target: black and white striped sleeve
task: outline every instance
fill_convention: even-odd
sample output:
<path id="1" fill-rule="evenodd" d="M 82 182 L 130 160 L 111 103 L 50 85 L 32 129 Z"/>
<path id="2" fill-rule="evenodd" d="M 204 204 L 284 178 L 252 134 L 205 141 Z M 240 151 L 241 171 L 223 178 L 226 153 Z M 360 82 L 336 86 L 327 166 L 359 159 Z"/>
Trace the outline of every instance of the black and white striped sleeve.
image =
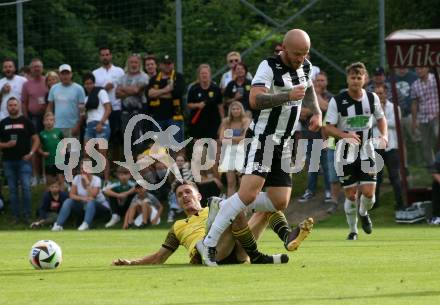
<path id="1" fill-rule="evenodd" d="M 270 89 L 272 85 L 273 79 L 274 77 L 272 68 L 269 65 L 267 60 L 263 60 L 260 64 L 254 77 L 252 81 L 252 86 L 255 87 L 265 87 L 268 89 Z"/>

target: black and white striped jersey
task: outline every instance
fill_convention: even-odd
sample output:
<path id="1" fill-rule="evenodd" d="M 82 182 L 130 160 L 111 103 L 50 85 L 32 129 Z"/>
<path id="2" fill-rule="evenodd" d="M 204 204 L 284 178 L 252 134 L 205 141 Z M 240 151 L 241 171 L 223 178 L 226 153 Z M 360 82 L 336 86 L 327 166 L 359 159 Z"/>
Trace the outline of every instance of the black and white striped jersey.
<path id="1" fill-rule="evenodd" d="M 373 124 L 373 117 L 377 120 L 385 116 L 378 97 L 375 93 L 369 92 L 362 89 L 362 97 L 360 101 L 355 100 L 345 91 L 334 97 L 330 100 L 326 116 L 326 123 L 334 125 L 339 129 L 345 132 L 354 133 L 358 134 L 361 140 L 361 160 L 365 160 L 368 159 L 367 150 L 375 151 L 374 150 L 372 138 L 373 138 L 372 128 Z"/>
<path id="2" fill-rule="evenodd" d="M 266 87 L 270 92 L 275 94 L 291 90 L 296 85 L 304 85 L 308 87 L 312 86 L 311 72 L 312 64 L 306 59 L 301 67 L 295 70 L 285 65 L 282 61 L 280 56 L 268 58 L 262 61 L 259 66 L 255 76 L 252 81 L 252 86 L 257 87 L 257 86 Z M 264 136 L 273 135 L 273 140 L 279 144 L 286 139 L 292 136 L 296 129 L 301 108 L 302 99 L 297 101 L 289 101 L 282 105 L 273 108 L 255 111 L 253 115 L 253 120 L 249 128 L 253 132 L 254 136 Z"/>

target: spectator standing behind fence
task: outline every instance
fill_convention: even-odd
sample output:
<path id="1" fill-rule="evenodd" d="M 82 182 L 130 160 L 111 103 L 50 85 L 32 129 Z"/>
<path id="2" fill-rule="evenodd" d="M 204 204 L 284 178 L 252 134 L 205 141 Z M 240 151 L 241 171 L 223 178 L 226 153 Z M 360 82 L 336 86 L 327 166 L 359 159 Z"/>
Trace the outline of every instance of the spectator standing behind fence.
<path id="1" fill-rule="evenodd" d="M 0 79 L 0 103 L 1 101 L 0 110 L 0 121 L 9 115 L 7 107 L 7 100 L 11 97 L 16 97 L 18 102 L 21 103 L 22 99 L 22 89 L 24 84 L 28 80 L 24 77 L 16 74 L 16 69 L 14 61 L 10 59 L 3 60 L 2 72 L 4 77 Z"/>
<path id="2" fill-rule="evenodd" d="M 222 75 L 220 82 L 220 87 L 222 91 L 223 92 L 230 81 L 231 82 L 234 78 L 234 76 L 233 69 L 237 63 L 242 62 L 242 59 L 240 53 L 236 51 L 232 51 L 227 54 L 226 58 L 226 62 L 229 68 L 229 70 Z M 252 80 L 252 76 L 251 73 L 247 72 L 246 77 L 250 80 Z"/>
<path id="3" fill-rule="evenodd" d="M 429 72 L 429 67 L 417 67 L 415 70 L 419 79 L 414 82 L 411 87 L 412 109 L 412 130 L 415 135 L 418 127 L 420 129 L 423 155 L 426 167 L 430 167 L 434 160 L 433 156 L 437 149 L 439 126 L 439 100 L 437 84 L 436 80 L 433 74 Z"/>
<path id="4" fill-rule="evenodd" d="M 27 82 L 25 82 L 22 88 L 22 101 L 23 105 L 22 110 L 25 117 L 29 118 L 33 124 L 36 132 L 38 134 L 44 129 L 43 124 L 43 116 L 47 108 L 46 98 L 48 91 L 43 74 L 43 62 L 39 59 L 33 59 L 30 64 L 30 76 Z M 36 185 L 42 177 L 42 160 L 40 154 L 35 154 L 32 159 L 33 172 L 32 185 Z"/>
<path id="5" fill-rule="evenodd" d="M 184 139 L 184 132 L 183 107 L 182 103 L 185 86 L 183 75 L 177 72 L 174 68 L 174 63 L 169 55 L 164 55 L 159 66 L 160 72 L 150 80 L 147 93 L 148 97 L 148 114 L 152 116 L 157 122 L 163 130 L 172 125 L 176 125 L 179 129 L 179 132 L 175 134 L 175 140 L 182 143 Z"/>
<path id="6" fill-rule="evenodd" d="M 222 172 L 226 172 L 227 188 L 227 196 L 230 197 L 236 192 L 239 178 L 237 173 L 242 171 L 244 162 L 244 152 L 245 146 L 239 146 L 240 141 L 244 139 L 246 131 L 250 124 L 250 119 L 246 114 L 242 104 L 238 101 L 233 101 L 229 107 L 228 116 L 223 121 L 219 129 L 219 138 L 222 144 L 221 146 L 223 159 L 220 160 L 219 171 Z M 232 142 L 225 145 L 223 140 L 229 140 Z"/>
<path id="7" fill-rule="evenodd" d="M 8 117 L 0 121 L 0 147 L 3 152 L 2 160 L 4 172 L 7 179 L 9 191 L 9 199 L 13 217 L 12 224 L 17 224 L 21 216 L 23 216 L 23 222 L 28 225 L 31 214 L 31 188 L 30 183 L 32 172 L 31 158 L 37 150 L 40 144 L 38 136 L 35 132 L 32 122 L 21 114 L 19 101 L 14 97 L 10 97 L 7 101 Z M 19 184 L 21 187 L 23 210 L 20 209 L 19 190 Z"/>
<path id="8" fill-rule="evenodd" d="M 128 57 L 126 67 L 126 72 L 119 81 L 116 91 L 116 97 L 120 98 L 122 110 L 121 115 L 121 130 L 124 135 L 127 125 L 131 118 L 138 114 L 142 113 L 146 100 L 143 92 L 148 83 L 148 76 L 142 71 L 142 64 L 140 55 L 136 54 L 133 54 Z M 140 146 L 134 147 L 133 145 L 134 141 L 138 139 L 142 134 L 144 130 L 143 125 L 139 124 L 136 124 L 132 134 L 131 141 L 132 147 L 136 150 L 140 150 Z"/>
<path id="9" fill-rule="evenodd" d="M 151 54 L 144 57 L 144 65 L 145 73 L 148 75 L 150 80 L 156 76 L 157 74 L 157 68 L 158 68 L 156 56 Z"/>
<path id="10" fill-rule="evenodd" d="M 100 139 L 103 141 L 108 142 L 111 134 L 110 125 L 108 119 L 112 111 L 112 106 L 109 96 L 104 88 L 95 86 L 95 76 L 91 73 L 86 73 L 83 78 L 84 87 L 87 94 L 85 101 L 86 117 L 86 126 L 84 138 L 85 143 L 92 139 Z M 105 161 L 104 177 L 105 183 L 109 183 L 110 173 L 110 166 L 109 161 L 107 158 L 107 146 L 101 142 L 97 149 L 100 154 L 104 157 Z"/>
<path id="11" fill-rule="evenodd" d="M 58 181 L 59 185 L 62 186 L 64 185 L 64 176 L 63 171 L 56 167 L 56 163 L 57 165 L 56 159 L 57 149 L 58 145 L 64 137 L 64 136 L 61 130 L 57 128 L 54 128 L 55 122 L 55 118 L 52 112 L 46 112 L 43 119 L 44 130 L 39 133 L 39 136 L 41 144 L 40 148 L 38 150 L 40 155 L 43 156 L 46 182 L 48 186 L 53 184 L 54 181 Z"/>
<path id="12" fill-rule="evenodd" d="M 128 169 L 124 167 L 118 167 L 116 173 L 117 181 L 111 184 L 106 186 L 103 190 L 109 201 L 112 212 L 112 216 L 109 222 L 105 224 L 105 228 L 109 228 L 113 226 L 119 222 L 124 216 L 126 212 L 135 193 L 135 188 L 134 190 L 135 183 L 130 179 L 131 175 Z"/>
<path id="13" fill-rule="evenodd" d="M 418 152 L 418 147 L 421 147 L 421 137 L 419 129 L 413 134 L 411 125 L 412 121 L 411 114 L 411 106 L 412 102 L 411 97 L 411 86 L 418 78 L 414 72 L 406 68 L 396 68 L 394 75 L 397 93 L 397 97 L 401 112 L 401 116 L 400 122 L 401 122 L 403 138 L 404 138 L 405 162 L 414 165 L 420 166 L 422 162 L 422 158 Z"/>
<path id="14" fill-rule="evenodd" d="M 47 111 L 54 112 L 55 116 L 55 127 L 61 129 L 65 138 L 69 138 L 74 137 L 79 138 L 80 129 L 83 118 L 85 95 L 83 88 L 78 84 L 72 81 L 72 71 L 71 66 L 67 64 L 64 64 L 59 67 L 60 78 L 61 82 L 53 85 L 49 92 L 48 101 L 49 101 Z"/>
<path id="15" fill-rule="evenodd" d="M 222 102 L 222 97 L 220 88 L 211 80 L 211 67 L 207 64 L 201 64 L 197 70 L 197 82 L 192 85 L 188 93 L 187 100 L 187 106 L 190 111 L 190 122 L 189 131 L 190 135 L 196 139 L 205 138 L 217 139 L 218 128 L 224 115 L 224 110 Z"/>
<path id="16" fill-rule="evenodd" d="M 81 173 L 74 177 L 69 195 L 69 198 L 63 204 L 56 221 L 52 227 L 52 231 L 62 231 L 65 223 L 72 212 L 81 217 L 84 213 L 84 220 L 78 228 L 79 231 L 89 230 L 95 217 L 99 215 L 101 216 L 110 218 L 111 211 L 109 205 L 104 196 L 101 190 L 101 179 L 97 176 L 91 174 L 91 168 L 85 163 L 92 161 L 84 159 L 80 164 Z"/>
<path id="17" fill-rule="evenodd" d="M 246 78 L 248 70 L 245 64 L 241 63 L 238 63 L 234 66 L 233 71 L 235 78 L 230 82 L 229 82 L 224 91 L 224 95 L 225 113 L 227 113 L 230 105 L 233 101 L 237 101 L 241 102 L 245 110 L 251 118 L 251 109 L 249 103 L 249 95 L 251 87 L 251 80 Z"/>
<path id="18" fill-rule="evenodd" d="M 327 110 L 329 101 L 333 96 L 327 91 L 328 80 L 327 75 L 324 71 L 320 71 L 315 77 L 314 82 L 314 86 L 320 108 L 324 117 Z M 321 151 L 319 161 L 324 180 L 325 198 L 325 202 L 328 203 L 332 202 L 330 179 L 327 157 L 327 147 L 324 147 Z M 312 198 L 313 198 L 316 192 L 318 176 L 319 172 L 308 172 L 307 183 L 307 188 L 304 194 L 299 198 L 298 202 L 306 202 Z M 321 131 L 315 132 L 308 131 L 308 126 L 306 125 L 302 132 L 302 137 L 308 139 L 307 154 L 306 160 L 310 163 L 313 145 L 314 140 L 321 140 L 323 139 Z M 312 117 L 312 112 L 308 108 L 302 107 L 300 117 L 305 123 L 311 115 Z"/>
<path id="19" fill-rule="evenodd" d="M 389 179 L 393 188 L 395 201 L 394 209 L 399 210 L 404 207 L 402 193 L 400 174 L 400 163 L 397 138 L 396 126 L 396 122 L 394 114 L 394 106 L 387 98 L 386 93 L 386 89 L 384 85 L 379 85 L 375 87 L 375 92 L 378 96 L 388 125 L 388 146 L 384 149 L 376 149 L 376 152 L 381 155 L 388 172 Z M 383 179 L 384 168 L 377 175 L 376 191 L 375 194 L 376 202 L 374 207 L 377 208 L 380 203 L 380 189 Z M 373 137 L 377 139 L 381 135 L 377 127 L 373 128 Z"/>
<path id="20" fill-rule="evenodd" d="M 374 92 L 376 87 L 379 86 L 385 86 L 386 90 L 387 99 L 390 100 L 392 99 L 391 87 L 386 77 L 385 71 L 383 67 L 376 67 L 373 72 L 372 80 L 368 83 L 366 90 L 372 92 Z"/>
<path id="21" fill-rule="evenodd" d="M 38 215 L 38 219 L 30 225 L 30 229 L 31 228 L 35 229 L 45 225 L 52 225 L 56 220 L 59 212 L 63 203 L 69 196 L 67 192 L 62 191 L 62 189 L 57 181 L 51 181 L 53 182 L 49 185 L 49 189 L 43 195 L 42 201 L 40 206 L 37 211 Z"/>
<path id="22" fill-rule="evenodd" d="M 109 144 L 115 155 L 112 157 L 120 159 L 122 149 L 120 149 L 122 140 L 121 125 L 121 100 L 116 97 L 116 88 L 119 81 L 124 75 L 124 70 L 121 68 L 114 65 L 112 61 L 112 50 L 108 47 L 104 46 L 99 49 L 99 55 L 101 66 L 93 71 L 93 74 L 95 78 L 95 84 L 97 87 L 101 87 L 105 89 L 108 95 L 110 101 L 112 110 L 109 117 L 109 122 L 111 134 Z"/>
<path id="23" fill-rule="evenodd" d="M 45 77 L 45 82 L 47 89 L 47 93 L 45 98 L 46 102 L 47 104 L 48 102 L 48 96 L 51 88 L 56 84 L 60 82 L 60 79 L 58 73 L 55 71 L 48 71 Z"/>

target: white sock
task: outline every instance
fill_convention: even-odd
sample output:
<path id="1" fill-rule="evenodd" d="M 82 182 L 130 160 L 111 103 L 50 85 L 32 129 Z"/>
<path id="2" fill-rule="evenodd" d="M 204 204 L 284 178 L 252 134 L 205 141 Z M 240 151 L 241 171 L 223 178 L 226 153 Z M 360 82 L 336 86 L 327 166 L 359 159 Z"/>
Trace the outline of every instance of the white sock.
<path id="1" fill-rule="evenodd" d="M 238 214 L 246 208 L 246 205 L 242 202 L 237 193 L 234 194 L 234 195 L 223 201 L 224 203 L 220 205 L 219 211 L 207 235 L 204 240 L 204 244 L 209 247 L 216 247 L 220 237 L 227 228 L 234 220 Z"/>
<path id="2" fill-rule="evenodd" d="M 357 201 L 352 201 L 347 198 L 346 197 L 344 204 L 344 208 L 348 225 L 349 225 L 350 232 L 358 233 L 357 224 Z"/>
<path id="3" fill-rule="evenodd" d="M 267 194 L 266 192 L 260 192 L 257 196 L 254 202 L 252 202 L 249 206 L 253 211 L 264 212 L 276 212 L 277 210 L 274 206 Z"/>
<path id="4" fill-rule="evenodd" d="M 361 216 L 365 216 L 367 215 L 369 210 L 374 206 L 375 201 L 375 197 L 374 194 L 372 198 L 369 198 L 363 195 L 361 195 L 360 200 L 359 213 Z"/>

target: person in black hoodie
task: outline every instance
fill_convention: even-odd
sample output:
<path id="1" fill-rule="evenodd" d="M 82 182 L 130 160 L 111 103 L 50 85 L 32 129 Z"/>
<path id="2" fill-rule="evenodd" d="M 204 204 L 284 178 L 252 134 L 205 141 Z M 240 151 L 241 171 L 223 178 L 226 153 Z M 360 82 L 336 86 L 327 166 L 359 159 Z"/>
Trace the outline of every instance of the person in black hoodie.
<path id="1" fill-rule="evenodd" d="M 110 127 L 108 119 L 112 111 L 110 99 L 105 89 L 100 87 L 95 87 L 95 78 L 93 73 L 86 73 L 83 78 L 84 87 L 87 95 L 85 102 L 86 114 L 87 116 L 85 133 L 84 138 L 84 142 L 86 143 L 93 138 L 109 140 L 110 134 Z M 104 174 L 104 180 L 108 183 L 110 174 L 109 170 L 109 166 L 107 158 L 107 149 L 103 149 L 100 144 L 98 151 L 106 160 Z"/>
<path id="2" fill-rule="evenodd" d="M 58 181 L 53 181 L 51 185 L 49 185 L 49 190 L 44 193 L 42 200 L 41 205 L 37 211 L 38 219 L 29 226 L 34 229 L 39 228 L 44 225 L 50 225 L 54 223 L 58 217 L 58 213 L 63 203 L 69 197 L 68 192 L 62 191 Z"/>

